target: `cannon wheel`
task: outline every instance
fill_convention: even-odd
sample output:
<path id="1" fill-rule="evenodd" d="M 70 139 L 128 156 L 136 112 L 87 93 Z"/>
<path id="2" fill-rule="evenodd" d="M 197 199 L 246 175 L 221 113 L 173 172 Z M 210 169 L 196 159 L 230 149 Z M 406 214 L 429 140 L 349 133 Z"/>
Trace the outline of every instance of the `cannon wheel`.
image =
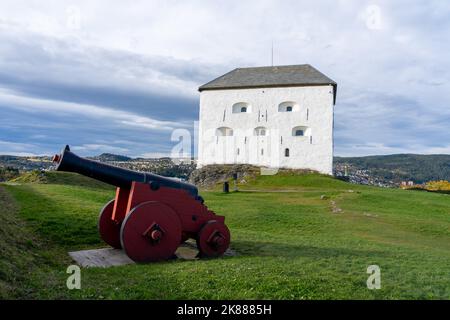
<path id="1" fill-rule="evenodd" d="M 151 201 L 140 204 L 132 209 L 123 222 L 120 233 L 122 246 L 129 258 L 137 262 L 148 262 L 164 260 L 171 258 L 180 244 L 182 239 L 182 229 L 180 219 L 174 210 L 168 206 L 160 202 L 154 201 Z"/>
<path id="2" fill-rule="evenodd" d="M 199 250 L 199 257 L 214 257 L 221 256 L 228 249 L 230 242 L 230 233 L 228 227 L 224 224 L 217 221 L 213 220 L 208 222 L 203 226 L 198 235 L 197 240 L 197 246 Z"/>
<path id="3" fill-rule="evenodd" d="M 120 234 L 120 225 L 116 223 L 111 219 L 113 211 L 114 205 L 115 200 L 113 199 L 104 206 L 100 212 L 98 223 L 98 227 L 99 233 L 101 237 L 106 243 L 114 248 L 121 249 Z"/>

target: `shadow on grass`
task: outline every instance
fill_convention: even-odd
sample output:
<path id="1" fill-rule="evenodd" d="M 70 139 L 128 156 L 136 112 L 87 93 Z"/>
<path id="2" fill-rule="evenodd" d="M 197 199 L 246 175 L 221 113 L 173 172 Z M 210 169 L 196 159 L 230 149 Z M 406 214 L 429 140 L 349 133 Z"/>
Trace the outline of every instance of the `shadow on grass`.
<path id="1" fill-rule="evenodd" d="M 232 248 L 236 251 L 238 256 L 259 257 L 275 257 L 296 258 L 300 257 L 319 258 L 335 258 L 344 256 L 361 258 L 366 257 L 370 258 L 377 257 L 387 257 L 391 255 L 384 251 L 376 250 L 365 250 L 342 248 L 322 247 L 318 247 L 302 245 L 281 243 L 258 241 L 248 241 L 238 240 L 232 242 Z"/>
<path id="2" fill-rule="evenodd" d="M 50 197 L 36 192 L 30 186 L 6 187 L 20 205 L 20 215 L 27 220 L 31 228 L 42 237 L 49 240 L 55 244 L 60 246 L 74 248 L 83 248 L 87 245 L 97 245 L 102 244 L 97 229 L 97 213 L 92 212 L 92 215 L 78 214 L 78 207 L 67 208 L 66 204 L 56 201 Z"/>
<path id="3" fill-rule="evenodd" d="M 450 195 L 450 190 L 434 190 L 426 189 L 418 187 L 410 187 L 412 188 L 407 188 L 404 190 L 413 191 L 420 191 L 424 192 L 437 193 L 446 194 Z"/>

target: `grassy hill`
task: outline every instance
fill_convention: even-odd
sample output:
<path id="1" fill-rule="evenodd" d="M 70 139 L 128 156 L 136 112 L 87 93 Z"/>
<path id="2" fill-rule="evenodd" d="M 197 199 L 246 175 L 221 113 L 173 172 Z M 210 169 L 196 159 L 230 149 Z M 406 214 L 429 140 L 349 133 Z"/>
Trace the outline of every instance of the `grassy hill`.
<path id="1" fill-rule="evenodd" d="M 238 256 L 208 260 L 164 262 L 144 265 L 132 265 L 105 269 L 97 268 L 82 269 L 81 290 L 69 290 L 65 287 L 67 276 L 66 269 L 72 262 L 66 251 L 104 246 L 97 233 L 96 227 L 98 211 L 115 194 L 112 188 L 96 185 L 92 180 L 64 173 L 53 173 L 53 178 L 43 183 L 16 181 L 15 185 L 8 184 L 0 185 L 0 214 L 2 219 L 0 249 L 0 297 L 22 298 L 155 299 L 253 299 L 257 298 L 292 299 L 450 299 L 450 195 L 361 186 L 350 184 L 322 175 L 301 175 L 261 176 L 235 193 L 225 194 L 216 191 L 202 192 L 208 206 L 219 214 L 224 214 L 232 235 L 232 248 Z M 374 264 L 381 267 L 381 290 L 370 290 L 366 288 L 367 267 Z"/>
<path id="2" fill-rule="evenodd" d="M 25 172 L 18 177 L 9 181 L 13 183 L 26 184 L 47 184 L 64 185 L 68 185 L 81 186 L 89 188 L 102 188 L 113 189 L 114 187 L 93 179 L 78 174 L 66 172 L 48 171 L 43 171 L 35 170 L 33 171 Z"/>

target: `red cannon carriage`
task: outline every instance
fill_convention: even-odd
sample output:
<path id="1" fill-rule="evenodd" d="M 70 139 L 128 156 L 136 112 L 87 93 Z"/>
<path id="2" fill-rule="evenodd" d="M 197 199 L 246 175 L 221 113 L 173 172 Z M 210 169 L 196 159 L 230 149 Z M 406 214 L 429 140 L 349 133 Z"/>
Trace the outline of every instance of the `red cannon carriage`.
<path id="1" fill-rule="evenodd" d="M 190 238 L 196 239 L 200 257 L 216 257 L 222 255 L 228 248 L 230 241 L 230 233 L 224 222 L 224 217 L 217 215 L 206 207 L 195 186 L 173 178 L 169 178 L 150 173 L 145 173 L 129 170 L 82 158 L 71 152 L 67 145 L 60 155 L 55 155 L 53 160 L 57 165 L 57 171 L 75 172 L 115 186 L 117 187 L 115 198 L 106 204 L 100 213 L 98 227 L 101 238 L 108 244 L 115 248 L 122 248 L 131 259 L 137 262 L 146 262 L 164 260 L 172 257 L 180 244 Z"/>

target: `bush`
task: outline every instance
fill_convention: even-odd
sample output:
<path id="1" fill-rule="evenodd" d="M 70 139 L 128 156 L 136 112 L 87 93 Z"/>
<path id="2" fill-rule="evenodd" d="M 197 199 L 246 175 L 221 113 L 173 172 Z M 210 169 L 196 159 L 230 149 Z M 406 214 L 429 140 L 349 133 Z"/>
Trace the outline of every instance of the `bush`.
<path id="1" fill-rule="evenodd" d="M 427 190 L 434 191 L 450 191 L 450 182 L 445 180 L 440 180 L 438 181 L 433 181 L 427 182 L 425 187 Z"/>
<path id="2" fill-rule="evenodd" d="M 18 175 L 19 177 L 19 170 L 14 168 L 8 167 L 0 167 L 0 182 L 5 181 L 7 181 L 16 178 Z"/>

